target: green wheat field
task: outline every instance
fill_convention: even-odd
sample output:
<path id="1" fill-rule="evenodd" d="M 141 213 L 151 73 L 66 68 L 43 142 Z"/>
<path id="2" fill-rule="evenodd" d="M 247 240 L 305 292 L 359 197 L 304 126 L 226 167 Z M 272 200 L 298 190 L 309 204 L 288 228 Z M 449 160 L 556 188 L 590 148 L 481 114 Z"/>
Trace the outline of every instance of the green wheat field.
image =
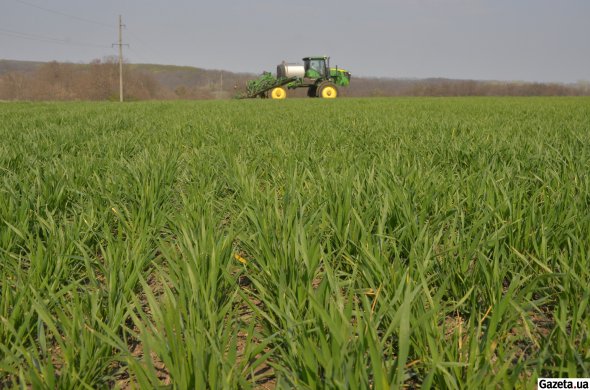
<path id="1" fill-rule="evenodd" d="M 460 389 L 534 387 L 538 377 L 590 377 L 590 98 L 407 98 L 397 99 L 286 100 L 113 103 L 0 103 L 0 387 L 61 389 L 96 388 L 217 388 L 374 389 L 409 387 Z"/>

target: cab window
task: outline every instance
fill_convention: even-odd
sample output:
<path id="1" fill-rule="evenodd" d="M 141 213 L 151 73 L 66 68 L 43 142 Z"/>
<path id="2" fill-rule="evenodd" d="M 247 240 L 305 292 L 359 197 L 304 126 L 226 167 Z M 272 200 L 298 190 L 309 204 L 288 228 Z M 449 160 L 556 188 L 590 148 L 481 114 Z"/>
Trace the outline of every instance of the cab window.
<path id="1" fill-rule="evenodd" d="M 311 60 L 310 63 L 310 69 L 312 69 L 318 72 L 319 74 L 323 74 L 324 72 L 323 66 L 323 62 L 324 61 L 320 60 L 315 59 L 317 60 Z"/>

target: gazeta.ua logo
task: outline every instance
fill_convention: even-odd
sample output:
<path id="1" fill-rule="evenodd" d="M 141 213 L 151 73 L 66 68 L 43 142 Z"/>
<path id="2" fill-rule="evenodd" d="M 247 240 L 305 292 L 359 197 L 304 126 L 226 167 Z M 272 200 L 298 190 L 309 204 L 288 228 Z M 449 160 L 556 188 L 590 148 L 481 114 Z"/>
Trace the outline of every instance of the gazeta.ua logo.
<path id="1" fill-rule="evenodd" d="M 590 389 L 590 378 L 539 378 L 537 382 L 538 389 Z"/>

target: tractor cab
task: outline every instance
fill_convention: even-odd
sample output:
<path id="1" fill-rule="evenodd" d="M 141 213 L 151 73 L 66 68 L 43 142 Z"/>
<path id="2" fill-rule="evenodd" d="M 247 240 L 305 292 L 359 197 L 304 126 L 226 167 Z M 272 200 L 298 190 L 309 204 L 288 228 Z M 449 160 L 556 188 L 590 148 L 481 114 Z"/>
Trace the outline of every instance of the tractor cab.
<path id="1" fill-rule="evenodd" d="M 329 65 L 329 57 L 322 56 L 320 57 L 307 57 L 303 58 L 304 64 L 305 73 L 305 77 L 311 79 L 328 79 L 330 70 Z"/>

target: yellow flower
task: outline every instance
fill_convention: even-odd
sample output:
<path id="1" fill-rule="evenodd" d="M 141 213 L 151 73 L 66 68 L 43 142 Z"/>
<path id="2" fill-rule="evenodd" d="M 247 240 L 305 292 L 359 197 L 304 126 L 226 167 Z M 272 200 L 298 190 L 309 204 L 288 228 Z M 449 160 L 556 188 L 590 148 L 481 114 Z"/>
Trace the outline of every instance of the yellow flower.
<path id="1" fill-rule="evenodd" d="M 242 257 L 238 254 L 234 254 L 235 259 L 238 261 L 243 264 L 247 264 L 247 260 Z"/>

